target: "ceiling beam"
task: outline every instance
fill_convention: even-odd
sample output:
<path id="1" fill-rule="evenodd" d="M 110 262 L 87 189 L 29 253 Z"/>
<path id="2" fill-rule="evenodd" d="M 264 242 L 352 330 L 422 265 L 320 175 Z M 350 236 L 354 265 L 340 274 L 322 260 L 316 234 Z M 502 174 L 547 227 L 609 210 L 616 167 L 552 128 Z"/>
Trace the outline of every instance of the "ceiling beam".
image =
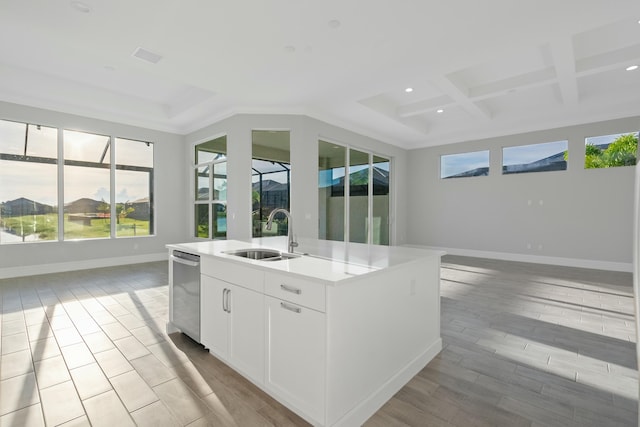
<path id="1" fill-rule="evenodd" d="M 556 80 L 556 73 L 553 67 L 549 67 L 495 81 L 472 87 L 468 90 L 469 97 L 475 100 L 485 99 L 503 95 L 509 91 L 525 89 L 541 86 L 545 86 L 550 84 Z"/>
<path id="2" fill-rule="evenodd" d="M 574 51 L 572 41 L 569 37 L 556 40 L 550 44 L 550 48 L 553 61 L 555 68 L 556 75 L 563 103 L 568 106 L 574 106 L 578 104 L 579 98 L 576 71 L 576 64 Z"/>
<path id="3" fill-rule="evenodd" d="M 392 102 L 385 96 L 381 94 L 381 95 L 374 96 L 363 100 L 357 101 L 362 105 L 367 107 L 389 118 L 425 135 L 429 133 L 429 126 L 428 122 L 417 117 L 401 117 L 397 115 L 397 110 Z"/>
<path id="4" fill-rule="evenodd" d="M 461 107 L 471 115 L 486 120 L 491 119 L 492 115 L 490 111 L 485 107 L 475 102 L 469 97 L 468 88 L 464 87 L 461 83 L 457 83 L 449 76 L 443 76 L 433 80 L 434 85 L 451 98 Z"/>
<path id="5" fill-rule="evenodd" d="M 400 106 L 395 110 L 398 117 L 409 117 L 435 111 L 440 108 L 446 107 L 454 103 L 452 98 L 446 95 L 424 100 Z"/>
<path id="6" fill-rule="evenodd" d="M 579 76 L 587 75 L 624 67 L 640 59 L 640 43 L 633 45 L 600 54 L 586 57 L 576 61 L 576 71 Z"/>

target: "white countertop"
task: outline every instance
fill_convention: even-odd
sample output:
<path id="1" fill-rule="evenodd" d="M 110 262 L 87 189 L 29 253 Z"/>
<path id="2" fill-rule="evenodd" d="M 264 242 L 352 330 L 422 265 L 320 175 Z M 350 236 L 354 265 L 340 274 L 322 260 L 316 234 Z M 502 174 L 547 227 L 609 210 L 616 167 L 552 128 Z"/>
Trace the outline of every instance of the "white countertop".
<path id="1" fill-rule="evenodd" d="M 350 279 L 365 274 L 371 274 L 383 269 L 393 268 L 400 265 L 435 256 L 440 257 L 446 253 L 442 251 L 404 247 L 360 244 L 300 238 L 295 253 L 307 255 L 296 258 L 269 262 L 244 258 L 225 253 L 223 252 L 249 248 L 267 248 L 287 252 L 287 237 L 269 237 L 253 239 L 249 242 L 234 240 L 224 240 L 202 241 L 190 243 L 170 244 L 166 248 L 179 250 L 204 256 L 212 256 L 238 263 L 249 264 L 265 270 L 279 271 L 321 280 L 329 283 L 333 283 Z"/>

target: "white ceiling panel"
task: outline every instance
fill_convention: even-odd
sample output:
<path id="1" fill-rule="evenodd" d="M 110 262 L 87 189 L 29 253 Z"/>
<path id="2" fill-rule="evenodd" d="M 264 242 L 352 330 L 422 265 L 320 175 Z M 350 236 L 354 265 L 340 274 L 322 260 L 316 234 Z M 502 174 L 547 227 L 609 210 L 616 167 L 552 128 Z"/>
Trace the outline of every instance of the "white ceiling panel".
<path id="1" fill-rule="evenodd" d="M 581 0 L 521 2 L 498 0 L 443 2 L 368 0 L 340 1 L 284 0 L 235 2 L 191 0 L 172 2 L 112 0 L 81 0 L 87 12 L 78 11 L 68 0 L 0 0 L 0 100 L 52 109 L 178 133 L 190 132 L 233 112 L 306 114 L 402 147 L 419 147 L 507 134 L 527 129 L 531 130 L 639 114 L 636 107 L 621 94 L 640 93 L 640 83 L 629 74 L 622 77 L 613 72 L 640 60 L 640 3 L 636 0 Z M 155 65 L 131 56 L 140 47 L 162 56 Z M 438 117 L 436 110 L 441 107 L 446 112 Z"/>
<path id="2" fill-rule="evenodd" d="M 601 73 L 586 75 L 578 79 L 578 84 L 581 96 L 581 101 L 586 103 L 607 100 L 611 102 L 616 99 L 621 100 L 634 99 L 640 104 L 638 88 L 640 84 L 640 70 L 631 71 L 627 71 L 623 68 L 618 67 Z"/>

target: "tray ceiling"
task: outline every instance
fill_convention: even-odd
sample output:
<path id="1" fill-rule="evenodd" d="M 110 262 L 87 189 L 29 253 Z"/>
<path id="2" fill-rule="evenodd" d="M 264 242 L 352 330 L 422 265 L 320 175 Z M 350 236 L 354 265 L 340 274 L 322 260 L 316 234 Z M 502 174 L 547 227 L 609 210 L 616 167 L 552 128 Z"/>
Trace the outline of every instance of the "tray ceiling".
<path id="1" fill-rule="evenodd" d="M 405 148 L 422 147 L 575 124 L 640 115 L 640 70 L 625 71 L 630 65 L 640 65 L 640 3 L 636 0 L 605 1 L 585 0 L 519 2 L 499 0 L 444 2 L 363 0 L 341 1 L 284 0 L 239 2 L 186 0 L 181 2 L 123 1 L 2 0 L 0 19 L 0 100 L 184 134 L 236 113 L 282 113 L 305 114 Z"/>

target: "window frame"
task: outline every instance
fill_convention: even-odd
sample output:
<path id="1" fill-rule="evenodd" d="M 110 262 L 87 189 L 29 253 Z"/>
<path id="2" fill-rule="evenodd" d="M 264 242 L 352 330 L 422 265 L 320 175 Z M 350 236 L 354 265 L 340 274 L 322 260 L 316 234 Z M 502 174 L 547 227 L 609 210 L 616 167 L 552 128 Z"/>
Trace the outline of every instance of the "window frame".
<path id="1" fill-rule="evenodd" d="M 531 173 L 554 172 L 559 172 L 568 170 L 568 162 L 566 156 L 569 150 L 569 140 L 567 139 L 560 140 L 527 144 L 508 146 L 503 146 L 501 149 L 501 175 L 518 175 Z M 541 158 L 532 162 L 526 163 L 505 165 L 505 150 L 539 146 L 546 145 L 555 144 L 557 143 L 564 143 L 565 147 L 565 150 L 549 156 Z M 536 163 L 540 163 L 539 170 L 529 170 L 525 169 L 519 170 L 508 171 L 509 166 L 527 166 Z M 545 163 L 541 163 L 560 154 L 563 156 L 563 160 L 559 161 L 552 161 L 546 164 L 547 170 L 545 167 Z M 554 164 L 563 164 L 565 168 L 555 168 Z"/>
<path id="2" fill-rule="evenodd" d="M 368 158 L 367 209 L 367 215 L 366 222 L 372 225 L 374 196 L 373 187 L 373 176 L 374 158 L 382 158 L 388 160 L 389 165 L 388 206 L 387 219 L 386 226 L 388 230 L 388 234 L 387 243 L 379 245 L 388 246 L 393 245 L 393 239 L 395 234 L 393 232 L 392 221 L 394 209 L 395 187 L 395 177 L 394 173 L 395 163 L 395 158 L 390 155 L 348 144 L 338 142 L 330 138 L 319 136 L 316 141 L 316 148 L 321 143 L 329 144 L 340 147 L 344 149 L 344 174 L 342 191 L 338 191 L 332 187 L 329 191 L 329 197 L 344 197 L 343 224 L 343 240 L 333 240 L 347 243 L 351 242 L 351 229 L 350 224 L 351 220 L 350 207 L 351 203 L 350 184 L 351 180 L 346 178 L 350 175 L 349 169 L 354 165 L 351 165 L 351 152 L 355 151 L 366 154 Z M 321 169 L 319 164 L 316 171 L 316 182 L 317 200 L 319 201 L 320 193 L 320 172 L 332 169 Z M 369 226 L 367 230 L 367 240 L 364 244 L 373 244 L 373 227 Z M 320 157 L 318 152 L 316 163 L 318 164 Z M 320 231 L 321 224 L 318 224 L 318 231 Z M 321 206 L 319 202 L 318 209 L 318 213 Z"/>
<path id="3" fill-rule="evenodd" d="M 55 158 L 0 153 L 0 159 L 11 161 L 26 161 L 32 163 L 56 164 L 56 188 L 54 197 L 57 204 L 54 208 L 54 212 L 57 216 L 57 230 L 55 239 L 14 242 L 0 242 L 1 245 L 28 243 L 41 243 L 75 241 L 120 239 L 130 237 L 140 238 L 147 237 L 152 237 L 156 236 L 155 223 L 155 201 L 154 197 L 155 189 L 154 171 L 155 167 L 155 143 L 113 133 L 101 133 L 90 130 L 69 128 L 64 126 L 45 124 L 36 124 L 29 121 L 0 118 L 0 121 L 17 123 L 28 126 L 39 126 L 55 129 L 56 133 L 56 141 Z M 65 212 L 65 166 L 96 167 L 109 170 L 109 216 L 110 224 L 108 236 L 95 237 L 65 238 L 65 222 L 64 218 Z M 149 185 L 149 234 L 126 236 L 117 236 L 115 225 L 115 221 L 110 221 L 116 213 L 115 194 L 117 187 L 115 183 L 117 170 L 125 170 L 134 168 L 138 171 L 143 171 L 150 174 Z M 109 154 L 108 165 L 95 166 L 98 163 L 81 160 L 65 158 L 64 149 L 64 131 L 90 134 L 107 138 Z M 115 141 L 120 139 L 144 143 L 153 147 L 152 154 L 151 167 L 141 167 L 122 165 L 116 165 L 115 161 L 116 155 Z M 102 154 L 106 157 L 106 148 Z M 25 139 L 29 137 L 27 132 Z"/>
<path id="4" fill-rule="evenodd" d="M 632 166 L 636 165 L 640 159 L 640 131 L 636 130 L 638 131 L 630 132 L 615 133 L 606 135 L 602 135 L 590 136 L 584 137 L 584 149 L 583 153 L 584 157 L 583 168 L 584 170 L 601 169 L 607 169 Z M 626 135 L 631 135 L 635 136 L 636 144 L 635 161 L 633 165 L 619 165 L 609 166 L 591 167 L 587 167 L 587 155 L 586 151 L 588 145 L 596 145 L 594 144 L 590 144 L 588 140 L 592 139 L 610 137 L 616 137 L 609 142 L 604 150 L 600 148 L 603 152 L 614 142 Z"/>
<path id="5" fill-rule="evenodd" d="M 439 170 L 439 174 L 440 180 L 447 180 L 463 178 L 473 178 L 484 177 L 488 176 L 491 172 L 491 152 L 490 148 L 485 150 L 480 150 L 460 152 L 459 153 L 443 154 L 440 155 Z M 480 153 L 487 153 L 486 169 L 486 173 L 482 173 L 469 175 L 462 175 L 465 173 L 475 170 L 484 168 L 484 166 L 478 167 L 461 172 L 451 175 L 447 176 L 443 176 L 444 170 L 444 159 L 447 157 L 460 157 L 471 154 L 478 154 Z"/>
<path id="6" fill-rule="evenodd" d="M 228 168 L 228 133 L 220 133 L 193 143 L 190 147 L 191 169 L 191 181 L 193 184 L 191 188 L 191 204 L 193 208 L 191 218 L 192 223 L 191 233 L 195 239 L 204 240 L 226 240 L 228 237 L 228 221 L 224 237 L 217 237 L 213 235 L 214 231 L 212 226 L 214 217 L 213 210 L 215 206 L 224 206 L 224 210 L 228 213 L 228 207 L 226 197 L 224 200 L 214 197 L 215 166 L 216 164 L 227 163 Z M 198 158 L 197 154 L 199 145 L 225 137 L 225 153 L 215 152 L 224 156 L 223 158 L 215 158 L 197 163 Z M 198 176 L 198 170 L 202 167 L 209 167 L 208 178 L 208 195 L 206 199 L 198 199 L 196 194 L 199 187 L 197 178 Z M 197 228 L 199 224 L 196 220 L 197 211 L 199 206 L 207 206 L 208 214 L 208 237 L 199 237 Z M 228 182 L 228 170 L 224 178 Z"/>

